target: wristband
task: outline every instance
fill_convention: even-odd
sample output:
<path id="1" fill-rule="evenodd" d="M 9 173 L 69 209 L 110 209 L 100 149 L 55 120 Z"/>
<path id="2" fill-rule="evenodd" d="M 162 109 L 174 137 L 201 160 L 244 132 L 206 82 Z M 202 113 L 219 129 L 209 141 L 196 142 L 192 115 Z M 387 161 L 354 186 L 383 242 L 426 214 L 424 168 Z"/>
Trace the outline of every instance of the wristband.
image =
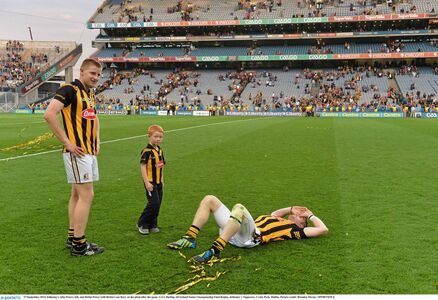
<path id="1" fill-rule="evenodd" d="M 315 216 L 313 214 L 309 216 L 308 217 L 309 220 L 313 217 Z"/>

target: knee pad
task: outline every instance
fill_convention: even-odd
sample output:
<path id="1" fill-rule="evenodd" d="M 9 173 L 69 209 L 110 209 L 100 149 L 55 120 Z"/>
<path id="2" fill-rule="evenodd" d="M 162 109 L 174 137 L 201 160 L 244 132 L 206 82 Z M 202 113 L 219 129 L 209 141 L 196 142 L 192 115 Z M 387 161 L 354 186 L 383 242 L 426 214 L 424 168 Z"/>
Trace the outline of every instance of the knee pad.
<path id="1" fill-rule="evenodd" d="M 246 208 L 241 204 L 237 204 L 233 206 L 231 213 L 230 218 L 236 221 L 240 224 L 241 224 L 245 214 Z"/>

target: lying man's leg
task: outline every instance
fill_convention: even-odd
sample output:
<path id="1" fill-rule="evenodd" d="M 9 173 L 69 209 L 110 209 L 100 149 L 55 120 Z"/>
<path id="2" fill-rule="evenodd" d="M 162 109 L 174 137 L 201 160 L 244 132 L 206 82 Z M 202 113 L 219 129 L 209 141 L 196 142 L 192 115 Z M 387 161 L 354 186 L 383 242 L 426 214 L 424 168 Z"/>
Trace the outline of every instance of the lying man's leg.
<path id="1" fill-rule="evenodd" d="M 178 241 L 167 244 L 168 247 L 172 249 L 192 248 L 196 248 L 196 239 L 199 233 L 203 226 L 207 223 L 210 213 L 214 213 L 220 207 L 224 204 L 216 197 L 211 195 L 206 195 L 201 201 L 198 208 L 194 218 L 192 224 L 188 229 L 184 235 Z"/>
<path id="2" fill-rule="evenodd" d="M 220 257 L 223 250 L 232 237 L 238 233 L 241 228 L 241 224 L 249 213 L 245 207 L 241 204 L 236 204 L 233 208 L 230 215 L 229 219 L 226 224 L 222 230 L 220 235 L 213 243 L 210 249 L 206 251 L 201 254 L 194 257 L 191 259 L 199 263 L 205 263 L 209 261 L 214 257 Z"/>

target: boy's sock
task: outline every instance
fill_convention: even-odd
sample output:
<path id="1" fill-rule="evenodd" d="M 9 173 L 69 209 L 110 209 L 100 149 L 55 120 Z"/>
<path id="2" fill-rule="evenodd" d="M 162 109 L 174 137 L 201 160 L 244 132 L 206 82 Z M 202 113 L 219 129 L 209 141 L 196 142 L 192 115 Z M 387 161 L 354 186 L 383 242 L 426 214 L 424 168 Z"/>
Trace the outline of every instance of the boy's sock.
<path id="1" fill-rule="evenodd" d="M 187 229 L 186 235 L 190 238 L 196 239 L 200 231 L 200 230 L 197 226 L 193 225 L 192 224 L 188 230 Z"/>

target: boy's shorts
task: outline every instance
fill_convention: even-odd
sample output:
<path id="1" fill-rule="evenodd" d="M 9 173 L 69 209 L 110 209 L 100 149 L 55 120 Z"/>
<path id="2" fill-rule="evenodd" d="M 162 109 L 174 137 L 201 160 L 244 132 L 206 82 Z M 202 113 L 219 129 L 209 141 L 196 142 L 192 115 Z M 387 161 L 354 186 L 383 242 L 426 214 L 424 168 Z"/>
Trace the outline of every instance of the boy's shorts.
<path id="1" fill-rule="evenodd" d="M 92 182 L 99 180 L 99 176 L 97 158 L 95 155 L 86 154 L 83 156 L 74 156 L 69 152 L 63 154 L 63 158 L 67 176 L 68 183 L 74 183 L 78 184 Z"/>

